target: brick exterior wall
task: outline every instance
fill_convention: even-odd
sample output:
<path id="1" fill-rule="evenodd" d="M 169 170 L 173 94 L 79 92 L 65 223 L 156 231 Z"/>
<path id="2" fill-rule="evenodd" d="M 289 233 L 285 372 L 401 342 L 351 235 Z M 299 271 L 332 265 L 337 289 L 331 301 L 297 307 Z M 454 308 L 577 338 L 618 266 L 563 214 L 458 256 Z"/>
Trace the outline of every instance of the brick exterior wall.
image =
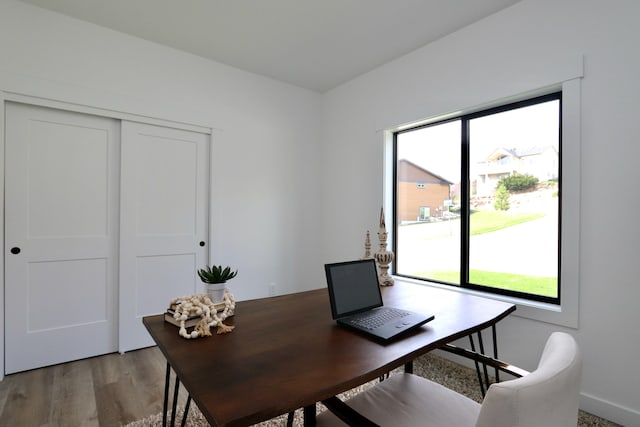
<path id="1" fill-rule="evenodd" d="M 430 207 L 430 216 L 440 215 L 438 208 L 444 208 L 444 201 L 450 198 L 450 182 L 429 172 L 410 162 L 404 159 L 399 161 L 397 170 L 398 176 L 398 188 L 397 219 L 400 223 L 410 221 L 418 221 L 421 207 Z"/>

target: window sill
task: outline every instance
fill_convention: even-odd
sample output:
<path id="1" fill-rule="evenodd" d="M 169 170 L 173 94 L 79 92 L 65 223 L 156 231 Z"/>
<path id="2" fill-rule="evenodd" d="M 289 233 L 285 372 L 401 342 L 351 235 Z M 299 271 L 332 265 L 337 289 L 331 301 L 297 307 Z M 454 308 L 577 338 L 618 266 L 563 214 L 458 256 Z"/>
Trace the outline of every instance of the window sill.
<path id="1" fill-rule="evenodd" d="M 394 276 L 394 281 L 418 284 L 424 286 L 429 286 L 454 292 L 458 292 L 511 303 L 515 304 L 518 309 L 511 315 L 523 318 L 577 329 L 578 323 L 577 309 L 571 304 L 564 304 L 558 305 L 533 301 L 468 289 L 426 281 Z"/>

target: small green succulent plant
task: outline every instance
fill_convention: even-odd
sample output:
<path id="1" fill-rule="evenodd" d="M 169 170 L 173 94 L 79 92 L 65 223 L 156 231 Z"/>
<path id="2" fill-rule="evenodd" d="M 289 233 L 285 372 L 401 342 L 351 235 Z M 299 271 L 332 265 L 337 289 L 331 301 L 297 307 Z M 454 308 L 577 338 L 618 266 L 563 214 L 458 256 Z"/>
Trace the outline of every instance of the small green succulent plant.
<path id="1" fill-rule="evenodd" d="M 235 277 L 236 277 L 238 271 L 232 271 L 230 267 L 225 267 L 213 265 L 214 266 L 207 266 L 197 272 L 202 282 L 207 283 L 223 283 Z"/>

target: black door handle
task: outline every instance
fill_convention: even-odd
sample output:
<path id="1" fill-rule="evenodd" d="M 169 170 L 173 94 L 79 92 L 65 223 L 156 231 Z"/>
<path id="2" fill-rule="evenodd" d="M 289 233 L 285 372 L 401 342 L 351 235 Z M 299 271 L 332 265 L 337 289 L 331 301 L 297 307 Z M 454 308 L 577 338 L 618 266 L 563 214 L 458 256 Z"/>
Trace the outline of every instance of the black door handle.
<path id="1" fill-rule="evenodd" d="M 19 254 L 21 251 L 22 250 L 18 247 L 14 247 L 10 249 L 10 252 L 15 255 Z"/>
<path id="2" fill-rule="evenodd" d="M 200 241 L 199 245 L 202 247 L 206 246 L 205 245 L 205 242 L 204 241 Z"/>

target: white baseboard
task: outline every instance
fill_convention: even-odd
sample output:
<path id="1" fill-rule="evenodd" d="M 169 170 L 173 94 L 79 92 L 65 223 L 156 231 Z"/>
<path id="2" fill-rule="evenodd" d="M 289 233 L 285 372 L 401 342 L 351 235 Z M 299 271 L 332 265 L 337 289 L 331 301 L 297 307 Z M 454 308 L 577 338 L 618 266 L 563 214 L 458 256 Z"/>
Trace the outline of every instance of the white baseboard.
<path id="1" fill-rule="evenodd" d="M 607 401 L 585 393 L 581 393 L 580 398 L 580 408 L 587 412 L 621 425 L 629 427 L 636 426 L 640 426 L 640 412 L 636 410 L 618 405 L 612 402 Z"/>

